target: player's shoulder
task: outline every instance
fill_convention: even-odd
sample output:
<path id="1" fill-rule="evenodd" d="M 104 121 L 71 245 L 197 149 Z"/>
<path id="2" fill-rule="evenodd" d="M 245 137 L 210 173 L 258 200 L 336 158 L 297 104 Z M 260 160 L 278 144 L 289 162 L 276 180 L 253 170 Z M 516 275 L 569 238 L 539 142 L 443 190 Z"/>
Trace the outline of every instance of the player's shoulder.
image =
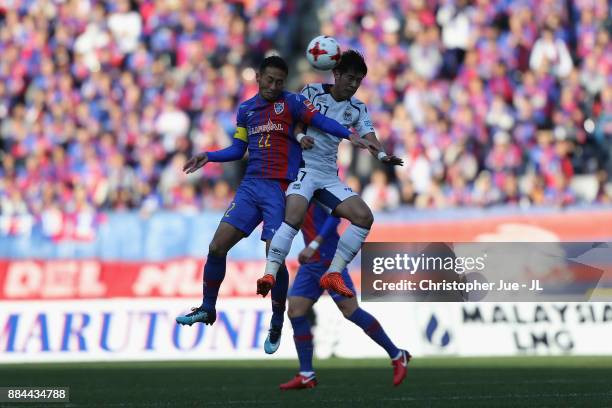
<path id="1" fill-rule="evenodd" d="M 301 94 L 305 96 L 310 99 L 311 99 L 319 95 L 325 94 L 330 92 L 331 84 L 315 83 L 311 83 L 305 85 L 301 91 Z"/>
<path id="2" fill-rule="evenodd" d="M 257 94 L 252 97 L 246 100 L 239 104 L 238 109 L 239 110 L 247 110 L 251 108 L 252 108 L 255 103 L 257 98 Z"/>
<path id="3" fill-rule="evenodd" d="M 363 102 L 354 96 L 350 98 L 349 103 L 353 108 L 357 110 L 361 113 L 367 113 L 367 108 L 364 102 Z"/>

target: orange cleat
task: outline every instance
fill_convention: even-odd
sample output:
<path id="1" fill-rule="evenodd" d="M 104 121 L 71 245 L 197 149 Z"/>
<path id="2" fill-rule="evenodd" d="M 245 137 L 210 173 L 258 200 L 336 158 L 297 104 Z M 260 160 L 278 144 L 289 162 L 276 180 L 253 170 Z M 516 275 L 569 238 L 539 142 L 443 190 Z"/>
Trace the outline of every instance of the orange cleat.
<path id="1" fill-rule="evenodd" d="M 331 272 L 324 275 L 320 280 L 320 286 L 328 291 L 332 290 L 343 296 L 350 298 L 354 297 L 355 295 L 351 289 L 347 287 L 343 279 L 341 274 L 337 272 Z"/>
<path id="2" fill-rule="evenodd" d="M 294 378 L 287 382 L 279 385 L 280 390 L 290 390 L 307 389 L 311 389 L 317 386 L 317 382 L 316 377 L 313 375 L 309 377 L 305 377 L 299 374 L 297 374 Z"/>
<path id="3" fill-rule="evenodd" d="M 407 374 L 407 366 L 410 361 L 412 356 L 408 352 L 404 350 L 400 350 L 401 354 L 399 358 L 392 360 L 393 372 L 393 385 L 396 386 L 400 385 L 403 381 Z"/>
<path id="4" fill-rule="evenodd" d="M 265 297 L 275 284 L 275 278 L 270 274 L 266 274 L 261 278 L 257 280 L 257 289 L 256 293 L 262 295 L 262 297 Z"/>

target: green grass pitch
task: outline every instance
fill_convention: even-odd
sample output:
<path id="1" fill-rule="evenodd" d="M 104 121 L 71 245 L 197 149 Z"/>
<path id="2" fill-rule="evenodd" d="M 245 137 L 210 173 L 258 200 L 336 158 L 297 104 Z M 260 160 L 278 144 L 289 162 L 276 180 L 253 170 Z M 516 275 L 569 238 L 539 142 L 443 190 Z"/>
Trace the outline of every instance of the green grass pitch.
<path id="1" fill-rule="evenodd" d="M 315 361 L 319 386 L 313 390 L 279 392 L 277 385 L 290 379 L 297 371 L 297 362 L 285 360 L 181 362 L 0 365 L 0 386 L 70 386 L 70 404 L 49 404 L 53 406 L 145 407 L 328 407 L 404 407 L 409 406 L 444 407 L 612 407 L 612 357 L 522 357 L 500 358 L 446 358 L 414 358 L 410 365 L 407 380 L 395 389 L 391 384 L 392 369 L 388 360 L 370 359 L 355 360 L 337 359 Z M 20 407 L 40 405 L 34 404 L 15 404 Z"/>

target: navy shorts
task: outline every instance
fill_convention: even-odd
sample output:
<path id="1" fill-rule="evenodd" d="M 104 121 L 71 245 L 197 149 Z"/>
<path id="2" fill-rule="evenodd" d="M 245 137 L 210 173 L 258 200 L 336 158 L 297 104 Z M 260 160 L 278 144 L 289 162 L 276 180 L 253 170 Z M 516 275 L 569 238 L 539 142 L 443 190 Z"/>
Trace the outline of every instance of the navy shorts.
<path id="1" fill-rule="evenodd" d="M 301 265 L 297 273 L 292 286 L 289 291 L 289 296 L 298 296 L 307 298 L 316 302 L 322 294 L 324 289 L 321 288 L 319 281 L 328 268 L 326 264 L 318 262 Z M 354 285 L 346 267 L 342 272 L 342 276 L 345 283 L 355 294 L 356 292 Z M 330 294 L 334 301 L 337 302 L 348 298 L 341 295 L 331 290 Z"/>
<path id="2" fill-rule="evenodd" d="M 260 179 L 244 179 L 238 188 L 235 196 L 220 222 L 228 223 L 241 231 L 248 237 L 263 220 L 263 228 L 261 240 L 266 241 L 272 238 L 284 220 L 285 208 L 285 191 L 288 185 L 287 181 L 282 180 Z"/>

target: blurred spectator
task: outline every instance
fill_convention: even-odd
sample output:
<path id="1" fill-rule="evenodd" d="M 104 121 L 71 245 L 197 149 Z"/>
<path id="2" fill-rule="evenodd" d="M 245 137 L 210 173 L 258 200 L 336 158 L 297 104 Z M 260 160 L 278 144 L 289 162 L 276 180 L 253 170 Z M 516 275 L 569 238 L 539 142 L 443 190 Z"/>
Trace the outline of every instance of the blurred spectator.
<path id="1" fill-rule="evenodd" d="M 396 186 L 388 183 L 387 176 L 383 170 L 378 169 L 374 171 L 371 177 L 371 182 L 364 189 L 362 195 L 363 199 L 373 211 L 388 211 L 396 209 L 400 203 L 400 194 Z"/>
<path id="2" fill-rule="evenodd" d="M 537 71 L 543 68 L 548 70 L 554 75 L 558 77 L 566 77 L 570 72 L 573 66 L 571 57 L 565 42 L 561 39 L 555 38 L 552 30 L 546 28 L 542 30 L 541 37 L 535 43 L 530 58 L 530 68 Z"/>
<path id="3" fill-rule="evenodd" d="M 230 187 L 228 183 L 224 180 L 220 180 L 214 185 L 212 193 L 207 195 L 203 206 L 207 209 L 220 211 L 228 209 L 232 199 L 230 191 Z"/>

